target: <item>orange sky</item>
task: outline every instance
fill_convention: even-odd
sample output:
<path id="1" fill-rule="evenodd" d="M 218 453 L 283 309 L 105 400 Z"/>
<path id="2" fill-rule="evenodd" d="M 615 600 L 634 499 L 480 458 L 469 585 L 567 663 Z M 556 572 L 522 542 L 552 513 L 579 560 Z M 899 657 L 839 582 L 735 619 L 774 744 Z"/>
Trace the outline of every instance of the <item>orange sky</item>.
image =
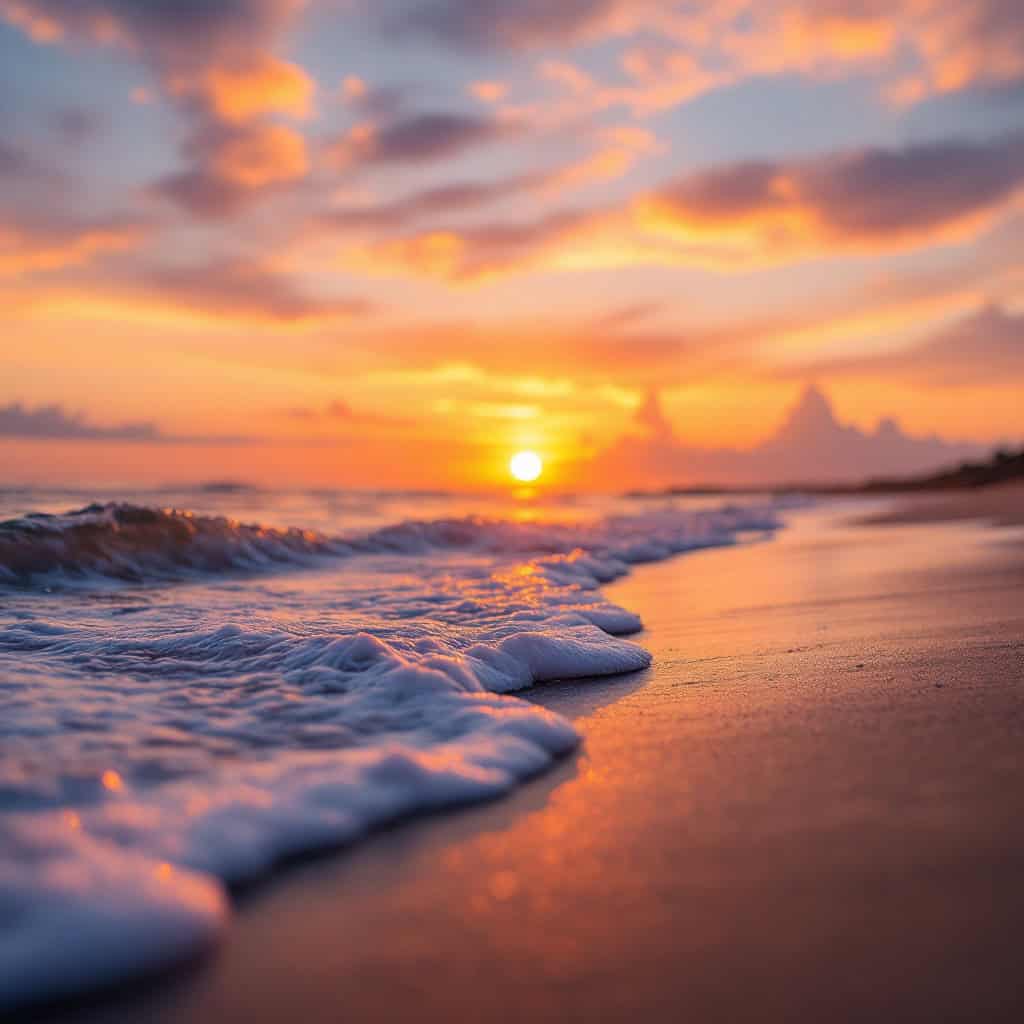
<path id="1" fill-rule="evenodd" d="M 0 0 L 0 84 L 14 101 L 0 115 L 0 465 L 11 482 L 161 483 L 226 477 L 282 484 L 482 488 L 506 483 L 508 456 L 524 447 L 546 456 L 548 486 L 618 489 L 632 468 L 608 461 L 625 437 L 675 445 L 669 472 L 687 477 L 687 450 L 752 447 L 772 435 L 807 382 L 824 387 L 840 421 L 871 433 L 880 417 L 896 416 L 906 433 L 988 443 L 1020 439 L 1024 330 L 1021 198 L 1024 192 L 1024 17 L 1002 0 L 712 2 L 694 7 L 671 0 L 587 0 L 563 9 L 521 0 L 482 6 L 463 0 L 389 0 L 385 4 L 252 0 L 179 8 L 117 0 Z M 644 421 L 652 391 L 660 419 Z"/>

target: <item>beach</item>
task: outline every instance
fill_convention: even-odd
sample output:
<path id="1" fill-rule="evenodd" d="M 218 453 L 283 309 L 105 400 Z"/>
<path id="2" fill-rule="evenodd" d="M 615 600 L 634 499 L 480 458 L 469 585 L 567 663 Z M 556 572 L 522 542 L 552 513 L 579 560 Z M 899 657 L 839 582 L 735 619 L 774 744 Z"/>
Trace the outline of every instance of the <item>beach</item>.
<path id="1" fill-rule="evenodd" d="M 954 490 L 936 493 L 927 492 L 892 503 L 883 510 L 864 517 L 864 522 L 870 525 L 889 525 L 983 519 L 995 525 L 1007 526 L 1024 525 L 1024 483 L 1014 481 L 974 490 Z"/>
<path id="2" fill-rule="evenodd" d="M 638 639 L 654 656 L 653 668 L 626 677 L 538 686 L 527 698 L 570 719 L 583 736 L 583 748 L 500 802 L 401 825 L 335 855 L 300 864 L 242 895 L 220 952 L 183 976 L 49 1016 L 65 1022 L 168 1022 L 394 1020 L 1014 1020 L 1021 1010 L 1016 941 L 1024 903 L 1018 875 L 1024 852 L 1024 613 L 1020 601 L 1024 556 L 1020 530 L 991 528 L 985 519 L 912 525 L 863 525 L 864 505 L 852 501 L 795 513 L 777 538 L 645 566 L 605 590 L 610 599 L 641 614 L 647 629 Z"/>
<path id="3" fill-rule="evenodd" d="M 0 539 L 0 1024 L 336 1024 L 340 1022 L 800 1024 L 1024 1021 L 1019 945 L 1024 915 L 1024 114 L 1024 0 L 0 0 Z"/>

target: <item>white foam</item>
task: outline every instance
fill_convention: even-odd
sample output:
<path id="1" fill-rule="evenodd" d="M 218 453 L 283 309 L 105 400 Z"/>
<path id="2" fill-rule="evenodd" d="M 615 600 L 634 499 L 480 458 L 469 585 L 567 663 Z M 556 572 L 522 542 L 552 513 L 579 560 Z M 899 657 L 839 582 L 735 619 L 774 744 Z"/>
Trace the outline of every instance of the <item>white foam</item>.
<path id="1" fill-rule="evenodd" d="M 599 585 L 623 574 L 630 563 L 733 540 L 739 530 L 775 526 L 770 510 L 658 511 L 587 524 L 526 524 L 475 519 L 403 524 L 360 536 L 332 538 L 212 521 L 181 532 L 175 513 L 143 517 L 145 550 L 135 552 L 121 529 L 103 532 L 119 513 L 91 511 L 99 543 L 52 541 L 65 528 L 52 522 L 45 544 L 59 547 L 59 573 L 80 577 L 144 576 L 147 586 L 57 591 L 13 589 L 0 616 L 0 845 L 0 917 L 0 1008 L 57 996 L 173 963 L 214 942 L 227 921 L 225 884 L 257 877 L 290 856 L 354 841 L 369 830 L 405 816 L 495 797 L 548 766 L 580 742 L 574 726 L 554 713 L 507 695 L 537 682 L 630 672 L 650 664 L 646 650 L 616 635 L 638 631 L 640 619 L 604 599 Z M 190 584 L 153 587 L 153 581 L 180 566 L 201 576 Z M 255 577 L 217 574 L 258 567 L 271 562 L 274 574 Z M 314 571 L 283 573 L 282 566 L 297 559 Z"/>
<path id="2" fill-rule="evenodd" d="M 41 996 L 53 1000 L 158 969 L 199 952 L 216 941 L 226 922 L 229 908 L 222 885 L 214 878 L 142 856 L 120 846 L 95 839 L 83 831 L 76 812 L 67 811 L 61 814 L 23 815 L 0 826 L 0 920 L 0 1006 L 15 1004 L 23 997 Z"/>

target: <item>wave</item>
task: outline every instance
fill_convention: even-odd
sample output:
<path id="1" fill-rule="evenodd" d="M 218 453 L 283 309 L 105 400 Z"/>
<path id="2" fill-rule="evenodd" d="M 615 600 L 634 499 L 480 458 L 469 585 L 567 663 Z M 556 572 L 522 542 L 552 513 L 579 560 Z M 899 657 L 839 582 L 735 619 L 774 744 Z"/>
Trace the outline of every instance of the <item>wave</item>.
<path id="1" fill-rule="evenodd" d="M 664 510 L 637 517 L 618 517 L 592 524 L 524 523 L 478 517 L 402 522 L 361 535 L 332 538 L 316 531 L 279 528 L 172 509 L 107 502 L 59 515 L 36 513 L 0 523 L 0 582 L 51 585 L 59 579 L 102 578 L 132 582 L 159 582 L 230 571 L 257 572 L 288 566 L 311 565 L 324 558 L 371 554 L 418 555 L 437 550 L 470 550 L 480 554 L 524 555 L 565 553 L 580 548 L 627 563 L 661 559 L 735 531 L 730 516 L 744 528 L 772 529 L 776 524 L 774 513 L 737 507 L 687 513 L 686 529 L 680 532 L 678 510 Z"/>
<path id="2" fill-rule="evenodd" d="M 538 682 L 618 674 L 648 667 L 650 653 L 622 636 L 641 629 L 639 616 L 608 601 L 600 587 L 638 564 L 696 548 L 733 543 L 743 530 L 773 530 L 779 523 L 772 508 L 658 509 L 581 524 L 523 523 L 475 518 L 404 522 L 349 538 L 241 524 L 228 519 L 115 504 L 57 516 L 29 516 L 0 525 L 0 565 L 10 582 L 44 579 L 177 580 L 198 575 L 204 585 L 135 591 L 116 587 L 99 601 L 82 601 L 78 590 L 11 589 L 0 609 L 0 912 L 0 1009 L 73 994 L 178 962 L 215 942 L 229 924 L 229 885 L 256 877 L 288 857 L 349 842 L 399 818 L 500 796 L 577 747 L 581 736 L 568 720 L 510 694 Z M 316 565 L 328 571 L 335 562 L 341 571 L 265 575 L 218 584 L 222 572 Z"/>
<path id="3" fill-rule="evenodd" d="M 96 504 L 61 515 L 35 513 L 0 523 L 0 581 L 24 583 L 60 576 L 69 578 L 98 577 L 137 582 L 178 578 L 191 573 L 265 569 L 276 565 L 308 562 L 336 551 L 329 539 L 315 532 L 244 524 L 222 517 L 201 516 L 183 511 L 112 503 Z"/>

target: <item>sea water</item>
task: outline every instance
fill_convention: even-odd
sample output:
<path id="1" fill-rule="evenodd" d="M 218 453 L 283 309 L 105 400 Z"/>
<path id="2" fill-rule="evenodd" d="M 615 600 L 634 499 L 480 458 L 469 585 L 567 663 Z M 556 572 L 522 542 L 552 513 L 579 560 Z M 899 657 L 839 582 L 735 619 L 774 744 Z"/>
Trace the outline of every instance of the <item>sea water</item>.
<path id="1" fill-rule="evenodd" d="M 289 857 L 356 841 L 375 827 L 415 814 L 497 797 L 573 750 L 582 738 L 568 720 L 511 695 L 539 681 L 577 679 L 641 670 L 651 661 L 645 649 L 623 637 L 642 628 L 638 616 L 607 601 L 600 588 L 633 566 L 778 526 L 771 504 L 612 499 L 541 501 L 417 494 L 269 492 L 221 483 L 189 491 L 109 495 L 29 491 L 0 492 L 0 853 L 0 1008 L 59 998 L 167 966 L 203 951 L 229 927 L 229 885 L 255 879 Z"/>

